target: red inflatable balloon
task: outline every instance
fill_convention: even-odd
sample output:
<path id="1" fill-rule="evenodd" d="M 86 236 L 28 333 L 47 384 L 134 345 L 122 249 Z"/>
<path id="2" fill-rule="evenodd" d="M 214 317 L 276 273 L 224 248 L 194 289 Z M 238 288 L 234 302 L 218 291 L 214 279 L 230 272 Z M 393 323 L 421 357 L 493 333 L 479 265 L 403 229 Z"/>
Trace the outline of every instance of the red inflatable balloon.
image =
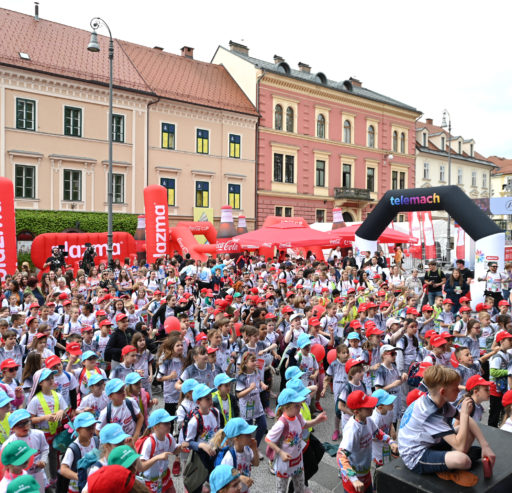
<path id="1" fill-rule="evenodd" d="M 170 316 L 165 319 L 164 325 L 165 333 L 168 334 L 171 332 L 176 331 L 180 331 L 181 329 L 181 325 L 178 319 L 179 318 L 173 317 L 175 316 Z"/>
<path id="2" fill-rule="evenodd" d="M 315 357 L 319 363 L 324 360 L 325 354 L 325 348 L 320 344 L 315 344 L 311 346 L 311 352 Z"/>
<path id="3" fill-rule="evenodd" d="M 328 351 L 327 356 L 327 360 L 329 364 L 333 364 L 331 363 L 336 359 L 337 355 L 337 353 L 336 349 L 332 349 Z"/>

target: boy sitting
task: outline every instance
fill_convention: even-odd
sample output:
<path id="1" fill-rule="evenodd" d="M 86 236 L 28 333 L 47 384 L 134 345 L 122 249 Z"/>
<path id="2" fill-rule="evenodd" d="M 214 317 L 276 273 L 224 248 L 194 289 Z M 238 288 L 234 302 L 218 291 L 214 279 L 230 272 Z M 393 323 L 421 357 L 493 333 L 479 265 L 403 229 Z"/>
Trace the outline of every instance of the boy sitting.
<path id="1" fill-rule="evenodd" d="M 434 365 L 427 368 L 424 373 L 423 381 L 429 392 L 413 402 L 407 409 L 402 419 L 398 436 L 398 444 L 401 457 L 408 468 L 419 474 L 439 473 L 440 477 L 456 480 L 461 474 L 447 475 L 442 473 L 449 471 L 461 473 L 453 470 L 469 470 L 479 457 L 488 457 L 492 465 L 496 457 L 477 424 L 470 416 L 472 408 L 471 399 L 467 398 L 463 400 L 459 411 L 449 403 L 456 400 L 459 390 L 460 376 L 455 370 L 438 365 Z M 454 429 L 452 425 L 452 417 L 460 420 L 459 428 Z M 471 446 L 476 437 L 482 448 Z M 469 478 L 461 478 L 467 482 Z M 478 480 L 476 476 L 469 474 Z"/>

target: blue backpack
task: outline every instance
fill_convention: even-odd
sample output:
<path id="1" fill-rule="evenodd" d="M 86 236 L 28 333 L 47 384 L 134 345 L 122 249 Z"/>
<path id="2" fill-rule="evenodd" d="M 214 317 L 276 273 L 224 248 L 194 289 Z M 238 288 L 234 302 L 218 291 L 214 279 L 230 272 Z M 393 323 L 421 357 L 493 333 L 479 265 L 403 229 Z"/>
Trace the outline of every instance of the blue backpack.
<path id="1" fill-rule="evenodd" d="M 220 449 L 219 450 L 217 454 L 214 462 L 214 466 L 216 467 L 221 464 L 222 461 L 226 453 L 230 452 L 232 456 L 233 464 L 233 468 L 237 469 L 237 458 L 235 449 L 231 446 L 227 446 Z"/>

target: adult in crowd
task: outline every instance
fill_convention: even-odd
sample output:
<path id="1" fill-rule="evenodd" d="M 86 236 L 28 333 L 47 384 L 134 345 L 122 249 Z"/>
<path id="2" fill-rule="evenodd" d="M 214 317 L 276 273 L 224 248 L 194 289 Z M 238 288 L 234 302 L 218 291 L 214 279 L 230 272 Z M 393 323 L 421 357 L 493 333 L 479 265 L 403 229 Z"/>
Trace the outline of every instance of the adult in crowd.
<path id="1" fill-rule="evenodd" d="M 466 295 L 469 291 L 469 286 L 465 280 L 461 273 L 458 269 L 454 269 L 452 272 L 445 285 L 444 288 L 446 294 L 446 298 L 450 299 L 453 303 L 452 308 L 452 313 L 458 313 L 460 306 L 460 298 Z"/>
<path id="2" fill-rule="evenodd" d="M 434 301 L 436 296 L 443 296 L 443 287 L 446 282 L 446 277 L 440 267 L 439 268 L 436 260 L 430 260 L 429 263 L 429 268 L 425 273 L 424 280 L 424 284 L 426 285 L 428 300 L 428 304 L 432 306 L 434 305 Z"/>

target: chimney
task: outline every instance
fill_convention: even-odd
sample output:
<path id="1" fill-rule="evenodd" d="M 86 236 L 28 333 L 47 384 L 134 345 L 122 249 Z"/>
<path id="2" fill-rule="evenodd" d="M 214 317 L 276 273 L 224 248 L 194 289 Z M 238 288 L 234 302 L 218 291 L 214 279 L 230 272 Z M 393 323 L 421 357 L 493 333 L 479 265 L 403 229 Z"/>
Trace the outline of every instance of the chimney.
<path id="1" fill-rule="evenodd" d="M 183 46 L 181 49 L 181 56 L 183 56 L 187 58 L 193 59 L 193 54 L 194 48 L 187 46 Z"/>
<path id="2" fill-rule="evenodd" d="M 248 47 L 244 45 L 230 40 L 229 42 L 230 50 L 231 51 L 235 52 L 248 56 L 249 54 L 249 49 Z"/>
<path id="3" fill-rule="evenodd" d="M 302 62 L 299 62 L 298 65 L 300 71 L 302 72 L 309 73 L 311 72 L 311 68 L 309 65 Z"/>
<path id="4" fill-rule="evenodd" d="M 39 21 L 39 2 L 34 2 L 35 10 L 34 20 Z"/>
<path id="5" fill-rule="evenodd" d="M 433 125 L 433 119 L 431 118 L 427 118 L 426 121 L 427 124 L 432 125 Z"/>
<path id="6" fill-rule="evenodd" d="M 274 55 L 273 60 L 274 58 L 274 63 L 277 65 L 284 62 L 285 61 L 282 57 L 278 55 Z"/>
<path id="7" fill-rule="evenodd" d="M 158 46 L 154 46 L 153 49 L 158 51 L 162 51 L 165 49 L 162 47 Z"/>
<path id="8" fill-rule="evenodd" d="M 353 77 L 350 77 L 349 81 L 352 83 L 352 86 L 357 87 L 362 87 L 362 82 L 357 79 Z"/>

